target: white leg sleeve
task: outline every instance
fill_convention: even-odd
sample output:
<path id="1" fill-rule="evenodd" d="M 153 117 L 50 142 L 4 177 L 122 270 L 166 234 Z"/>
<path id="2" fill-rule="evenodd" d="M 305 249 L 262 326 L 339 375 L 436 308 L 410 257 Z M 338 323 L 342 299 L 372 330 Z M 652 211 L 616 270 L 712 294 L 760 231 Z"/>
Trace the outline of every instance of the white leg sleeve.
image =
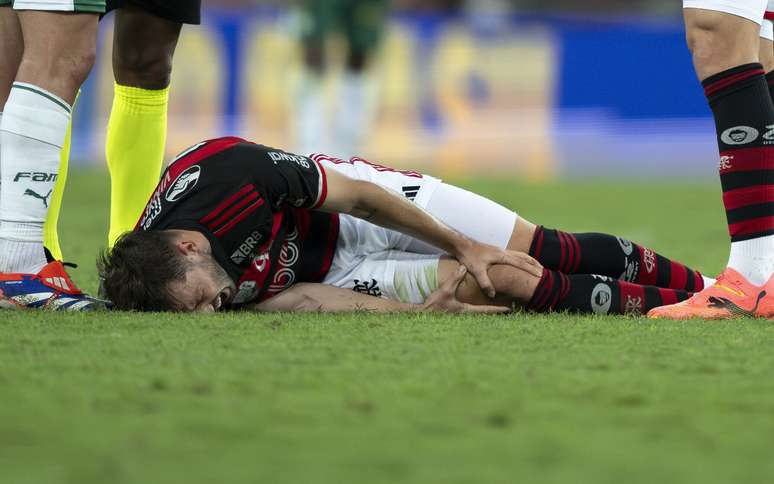
<path id="1" fill-rule="evenodd" d="M 770 20 L 764 20 L 761 26 L 760 37 L 770 41 L 774 41 L 774 23 Z"/>
<path id="2" fill-rule="evenodd" d="M 506 248 L 512 236 L 518 217 L 516 213 L 491 200 L 471 192 L 449 184 L 440 183 L 436 188 L 423 208 L 447 225 L 475 240 L 501 248 Z M 440 250 L 415 239 L 410 239 L 410 243 L 403 250 L 419 253 L 436 253 Z"/>

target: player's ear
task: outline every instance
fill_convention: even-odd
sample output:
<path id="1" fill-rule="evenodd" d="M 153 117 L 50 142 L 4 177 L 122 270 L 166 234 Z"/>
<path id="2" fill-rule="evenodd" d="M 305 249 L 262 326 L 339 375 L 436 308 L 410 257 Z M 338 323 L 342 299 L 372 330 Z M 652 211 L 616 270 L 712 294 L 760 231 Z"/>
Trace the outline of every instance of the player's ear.
<path id="1" fill-rule="evenodd" d="M 208 243 L 206 238 L 197 232 L 180 230 L 171 230 L 172 236 L 172 242 L 178 253 L 184 257 L 188 257 L 201 255 L 208 252 Z"/>
<path id="2" fill-rule="evenodd" d="M 195 241 L 189 238 L 180 238 L 175 241 L 175 246 L 179 253 L 184 256 L 198 255 L 200 252 L 200 248 Z"/>

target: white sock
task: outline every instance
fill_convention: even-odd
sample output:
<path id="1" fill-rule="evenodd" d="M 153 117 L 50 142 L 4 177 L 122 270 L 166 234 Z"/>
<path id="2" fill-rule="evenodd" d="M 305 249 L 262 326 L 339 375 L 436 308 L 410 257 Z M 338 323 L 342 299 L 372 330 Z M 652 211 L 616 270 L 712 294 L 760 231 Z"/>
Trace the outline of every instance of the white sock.
<path id="1" fill-rule="evenodd" d="M 732 242 L 728 266 L 732 268 L 741 274 L 752 284 L 759 286 L 765 284 L 774 272 L 774 235 L 771 235 L 738 242 Z"/>
<path id="2" fill-rule="evenodd" d="M 302 75 L 297 88 L 297 110 L 295 118 L 296 122 L 295 128 L 296 142 L 294 149 L 297 153 L 305 155 L 312 153 L 323 153 L 333 155 L 327 142 L 326 116 L 324 84 L 323 78 L 316 74 L 307 72 Z"/>
<path id="3" fill-rule="evenodd" d="M 2 190 L 0 190 L 0 272 L 36 273 L 47 263 L 43 247 L 43 227 L 59 169 L 60 155 L 70 118 L 71 107 L 60 98 L 34 85 L 16 82 L 13 86 L 0 123 L 0 177 Z"/>
<path id="4" fill-rule="evenodd" d="M 367 74 L 359 73 L 353 73 L 349 72 L 342 77 L 338 105 L 335 116 L 335 135 L 336 151 L 345 158 L 362 154 L 364 142 L 372 127 L 375 115 L 376 101 L 375 85 Z"/>
<path id="5" fill-rule="evenodd" d="M 0 137 L 0 194 L 2 191 L 2 176 L 1 178 L 2 170 L 1 172 L 2 166 L 2 161 L 1 163 L 2 157 L 2 137 Z M 3 113 L 4 112 L 0 111 L 0 125 L 2 125 L 2 121 Z M 4 106 L 0 106 L 1 109 Z"/>

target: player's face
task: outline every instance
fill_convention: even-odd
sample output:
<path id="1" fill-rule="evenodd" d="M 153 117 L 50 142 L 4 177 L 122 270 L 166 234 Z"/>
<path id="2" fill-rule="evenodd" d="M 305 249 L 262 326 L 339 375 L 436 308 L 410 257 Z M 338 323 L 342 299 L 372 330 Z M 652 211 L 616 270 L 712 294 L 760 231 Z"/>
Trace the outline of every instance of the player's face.
<path id="1" fill-rule="evenodd" d="M 193 261 L 191 267 L 186 274 L 186 280 L 182 282 L 175 282 L 170 285 L 171 298 L 176 301 L 179 310 L 187 312 L 212 312 L 217 311 L 229 303 L 235 294 L 236 290 L 235 284 L 220 265 L 210 255 L 203 255 Z"/>

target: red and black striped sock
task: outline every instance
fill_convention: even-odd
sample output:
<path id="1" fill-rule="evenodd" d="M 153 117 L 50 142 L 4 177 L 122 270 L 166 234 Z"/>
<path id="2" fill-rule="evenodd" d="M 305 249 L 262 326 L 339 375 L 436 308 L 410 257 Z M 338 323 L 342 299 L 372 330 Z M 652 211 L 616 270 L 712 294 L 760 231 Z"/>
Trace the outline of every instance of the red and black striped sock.
<path id="1" fill-rule="evenodd" d="M 767 82 L 769 90 L 770 95 L 774 100 L 774 71 L 769 72 L 765 75 Z"/>
<path id="2" fill-rule="evenodd" d="M 759 63 L 738 66 L 705 79 L 702 84 L 714 116 L 720 155 L 719 170 L 729 231 L 732 242 L 748 240 L 774 234 L 774 105 L 767 80 Z"/>
<path id="3" fill-rule="evenodd" d="M 651 308 L 677 303 L 690 297 L 692 293 L 688 291 L 635 284 L 606 277 L 586 274 L 567 275 L 560 272 L 544 269 L 543 275 L 531 299 L 524 308 L 538 312 L 563 311 L 582 313 L 609 314 L 646 314 Z"/>
<path id="4" fill-rule="evenodd" d="M 568 233 L 539 226 L 536 230 L 529 254 L 547 268 L 569 274 L 597 274 L 633 283 L 698 292 L 704 288 L 704 281 L 700 273 L 678 262 L 669 259 L 641 246 L 622 238 L 600 233 Z"/>

